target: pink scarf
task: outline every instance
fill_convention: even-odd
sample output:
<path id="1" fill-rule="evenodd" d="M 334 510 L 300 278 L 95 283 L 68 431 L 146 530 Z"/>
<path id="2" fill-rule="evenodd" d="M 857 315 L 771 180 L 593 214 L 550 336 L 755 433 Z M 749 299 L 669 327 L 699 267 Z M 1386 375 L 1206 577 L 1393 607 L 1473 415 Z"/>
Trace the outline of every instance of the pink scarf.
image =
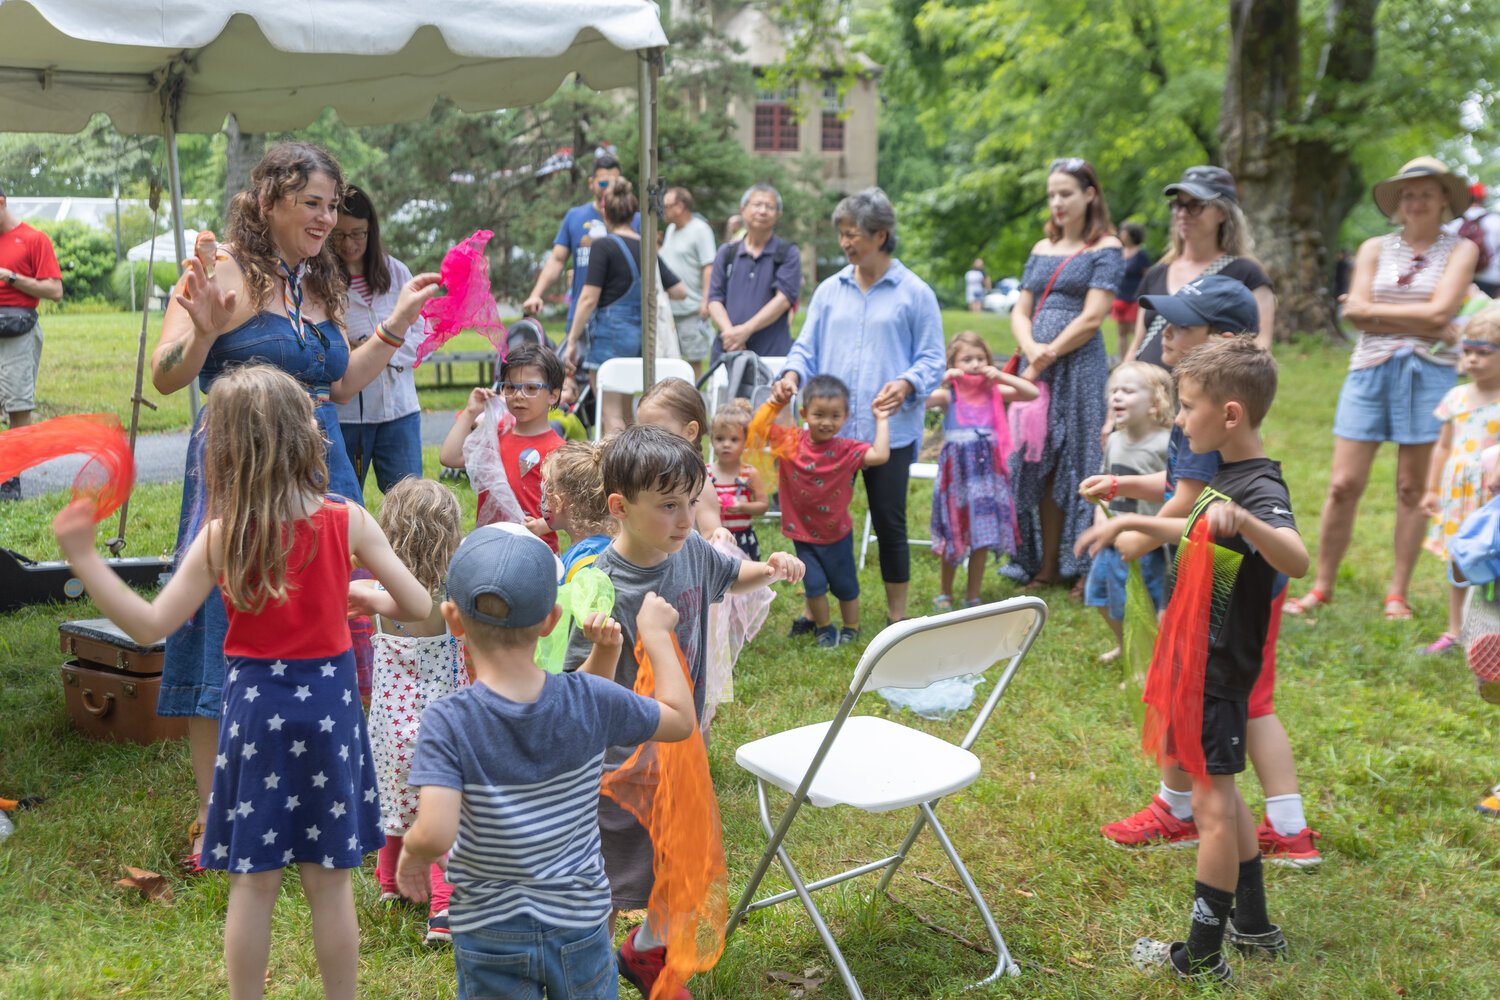
<path id="1" fill-rule="evenodd" d="M 982 374 L 968 374 L 953 380 L 954 392 L 952 403 L 955 421 L 960 427 L 993 428 L 993 439 L 998 458 L 998 466 L 1002 473 L 1008 475 L 1007 463 L 1010 455 L 1012 438 L 1003 397 L 998 386 Z"/>

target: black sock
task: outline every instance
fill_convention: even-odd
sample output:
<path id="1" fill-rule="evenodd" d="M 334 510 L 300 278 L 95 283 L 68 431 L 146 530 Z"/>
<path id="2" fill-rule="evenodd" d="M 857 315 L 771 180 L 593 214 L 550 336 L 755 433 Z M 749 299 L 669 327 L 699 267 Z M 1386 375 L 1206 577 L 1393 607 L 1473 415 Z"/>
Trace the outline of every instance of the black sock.
<path id="1" fill-rule="evenodd" d="M 1263 865 L 1261 855 L 1257 854 L 1254 858 L 1240 863 L 1235 898 L 1234 923 L 1237 931 L 1248 934 L 1260 934 L 1270 931 L 1272 926 L 1268 918 L 1266 895 L 1263 879 Z"/>
<path id="2" fill-rule="evenodd" d="M 1234 905 L 1235 898 L 1233 893 L 1196 881 L 1194 888 L 1194 900 L 1189 931 L 1186 944 L 1186 957 L 1189 968 L 1181 971 L 1189 971 L 1203 964 L 1215 961 L 1220 951 L 1229 915 Z"/>

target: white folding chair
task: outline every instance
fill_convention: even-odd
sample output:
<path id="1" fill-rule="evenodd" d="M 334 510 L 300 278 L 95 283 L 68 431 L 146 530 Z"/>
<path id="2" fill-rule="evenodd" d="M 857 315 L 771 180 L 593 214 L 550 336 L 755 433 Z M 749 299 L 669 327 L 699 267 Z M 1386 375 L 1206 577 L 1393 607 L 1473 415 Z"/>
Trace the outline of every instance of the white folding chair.
<path id="1" fill-rule="evenodd" d="M 866 564 L 868 547 L 877 537 L 873 529 L 873 523 L 870 512 L 866 510 L 861 538 L 858 568 L 862 571 Z M 939 467 L 934 463 L 913 462 L 910 466 L 909 477 L 913 480 L 924 480 L 935 481 Z M 932 539 L 908 538 L 908 545 L 931 547 Z"/>
<path id="2" fill-rule="evenodd" d="M 884 892 L 924 826 L 929 826 L 978 910 L 997 956 L 995 970 L 980 983 L 1020 973 L 982 896 L 934 813 L 939 800 L 972 784 L 980 775 L 981 761 L 970 749 L 1043 627 L 1048 609 L 1035 597 L 1020 598 L 891 624 L 873 639 L 860 659 L 848 691 L 833 720 L 786 731 L 740 746 L 735 762 L 755 776 L 761 824 L 770 841 L 728 921 L 727 934 L 732 934 L 746 914 L 796 897 L 802 902 L 852 998 L 864 997 L 810 893 L 864 874 L 884 870 L 875 893 Z M 844 804 L 874 814 L 915 807 L 918 813 L 895 854 L 807 884 L 794 866 L 783 843 L 804 802 L 820 808 Z M 1008 661 L 963 739 L 956 744 L 880 717 L 850 715 L 863 690 L 882 687 L 920 688 L 939 680 L 979 672 L 1002 660 Z M 759 900 L 753 898 L 773 859 L 777 858 L 794 888 Z M 792 795 L 778 823 L 773 825 L 767 799 L 768 783 Z"/>
<path id="3" fill-rule="evenodd" d="M 636 396 L 644 391 L 644 360 L 639 357 L 617 357 L 603 362 L 594 374 L 594 418 L 593 437 L 598 441 L 602 435 L 602 406 L 604 393 L 610 392 Z M 694 375 L 691 365 L 685 360 L 673 358 L 657 358 L 655 362 L 657 381 L 673 377 L 682 378 L 690 384 L 694 384 Z"/>

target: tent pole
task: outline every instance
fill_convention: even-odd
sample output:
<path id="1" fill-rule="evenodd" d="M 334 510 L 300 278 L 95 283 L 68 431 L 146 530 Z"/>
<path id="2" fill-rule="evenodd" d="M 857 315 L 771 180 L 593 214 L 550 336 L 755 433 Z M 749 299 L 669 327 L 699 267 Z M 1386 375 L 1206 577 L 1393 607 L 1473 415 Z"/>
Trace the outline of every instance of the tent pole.
<path id="1" fill-rule="evenodd" d="M 183 231 L 183 210 L 176 129 L 173 113 L 169 112 L 165 117 L 165 137 L 167 145 L 167 162 L 174 241 L 180 278 L 182 271 L 182 262 L 188 258 Z M 196 423 L 200 402 L 196 379 L 189 383 L 189 399 L 191 415 Z"/>
<path id="2" fill-rule="evenodd" d="M 656 88 L 660 49 L 640 51 L 638 85 L 640 166 L 641 264 L 643 385 L 650 386 L 656 382 L 656 326 L 658 273 L 656 236 L 660 196 L 657 191 L 656 108 Z"/>

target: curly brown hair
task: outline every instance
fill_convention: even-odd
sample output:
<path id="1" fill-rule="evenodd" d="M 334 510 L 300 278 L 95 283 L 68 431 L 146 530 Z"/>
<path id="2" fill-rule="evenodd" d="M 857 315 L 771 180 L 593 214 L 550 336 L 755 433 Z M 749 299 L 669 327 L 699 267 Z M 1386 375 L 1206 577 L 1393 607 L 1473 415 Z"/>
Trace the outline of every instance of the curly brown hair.
<path id="1" fill-rule="evenodd" d="M 250 174 L 250 189 L 235 195 L 230 206 L 227 239 L 244 274 L 246 289 L 255 308 L 262 311 L 270 299 L 278 276 L 278 252 L 270 233 L 267 211 L 282 199 L 305 188 L 312 175 L 321 174 L 333 180 L 336 201 L 342 195 L 346 182 L 337 161 L 323 149 L 308 142 L 286 142 L 273 144 Z M 332 319 L 342 325 L 343 304 L 348 281 L 326 239 L 319 253 L 306 261 L 305 291 L 324 305 Z"/>
<path id="2" fill-rule="evenodd" d="M 571 537 L 576 540 L 592 536 L 613 534 L 614 522 L 610 515 L 602 477 L 601 465 L 602 445 L 592 442 L 570 441 L 549 454 L 543 462 L 542 475 L 547 495 L 556 496 L 566 505 Z"/>
<path id="3" fill-rule="evenodd" d="M 463 537 L 461 508 L 452 490 L 437 481 L 410 476 L 399 481 L 385 494 L 378 521 L 396 556 L 434 597 L 438 596 L 454 553 Z"/>

